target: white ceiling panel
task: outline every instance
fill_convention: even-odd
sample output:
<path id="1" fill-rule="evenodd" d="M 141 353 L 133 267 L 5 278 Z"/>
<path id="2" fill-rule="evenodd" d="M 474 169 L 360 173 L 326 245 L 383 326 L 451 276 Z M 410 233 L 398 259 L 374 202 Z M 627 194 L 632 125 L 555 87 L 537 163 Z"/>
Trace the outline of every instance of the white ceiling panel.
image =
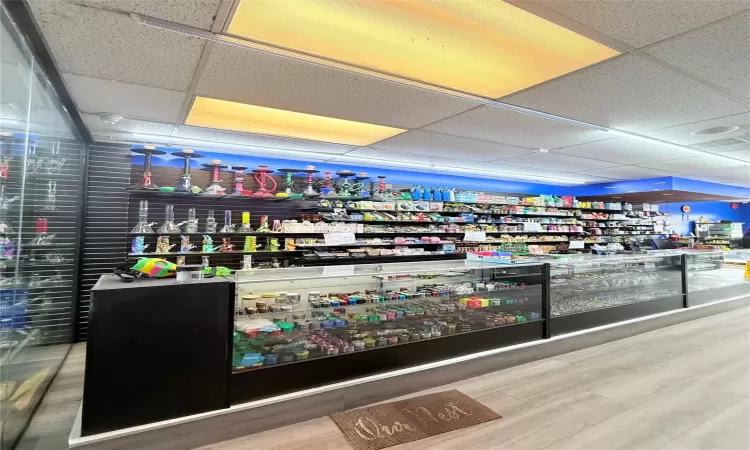
<path id="1" fill-rule="evenodd" d="M 734 17 L 656 45 L 645 50 L 649 54 L 722 87 L 732 90 L 750 99 L 750 29 L 750 14 L 741 14 Z"/>
<path id="2" fill-rule="evenodd" d="M 80 111 L 86 113 L 95 113 L 106 112 L 119 114 L 125 117 L 136 119 L 170 123 L 177 123 L 180 119 L 180 111 L 187 93 L 126 83 L 72 74 L 63 74 L 64 80 Z"/>
<path id="3" fill-rule="evenodd" d="M 598 160 L 565 155 L 552 152 L 553 153 L 534 153 L 503 158 L 495 161 L 504 164 L 514 165 L 566 172 L 575 172 L 608 167 L 613 167 L 619 165 L 618 163 L 607 162 Z"/>
<path id="4" fill-rule="evenodd" d="M 199 28 L 210 31 L 222 0 L 86 0 L 86 4 L 95 4 L 107 8 L 112 8 L 153 17 Z"/>
<path id="5" fill-rule="evenodd" d="M 750 131 L 750 113 L 742 113 L 713 119 L 651 131 L 643 132 L 644 135 L 671 142 L 682 145 L 689 145 L 721 139 L 740 136 Z M 733 132 L 716 135 L 691 135 L 690 132 L 716 127 L 731 127 L 738 126 L 741 128 Z"/>
<path id="6" fill-rule="evenodd" d="M 270 54 L 232 46 L 217 44 L 211 54 L 197 88 L 196 94 L 214 98 L 306 113 L 408 129 L 422 126 L 477 106 L 477 103 L 388 82 Z"/>
<path id="7" fill-rule="evenodd" d="M 192 139 L 208 142 L 214 142 L 218 144 L 225 143 L 271 149 L 285 150 L 299 152 L 325 153 L 334 155 L 349 152 L 357 147 L 352 146 L 271 136 L 234 132 L 197 127 L 185 126 L 179 126 L 175 135 L 177 137 Z M 305 155 L 297 155 L 297 159 L 304 160 Z"/>
<path id="8" fill-rule="evenodd" d="M 131 134 L 161 136 L 168 136 L 173 131 L 174 127 L 172 124 L 137 120 L 126 118 L 114 124 L 108 124 L 102 121 L 98 115 L 82 113 L 82 118 L 87 127 L 92 134 L 101 136 L 116 135 L 120 136 L 122 133 Z"/>
<path id="9" fill-rule="evenodd" d="M 703 181 L 736 185 L 746 187 L 750 187 L 750 167 L 746 168 L 719 172 L 709 174 L 691 175 L 686 178 L 688 178 Z"/>
<path id="10" fill-rule="evenodd" d="M 127 15 L 83 6 L 63 0 L 30 0 L 30 6 L 60 70 L 64 72 L 179 91 L 187 91 L 204 45 L 203 40 L 136 24 Z"/>
<path id="11" fill-rule="evenodd" d="M 428 131 L 506 144 L 507 145 L 538 149 L 539 148 L 554 148 L 611 138 L 606 132 L 590 129 L 551 120 L 492 107 L 484 106 L 425 127 L 423 131 Z"/>
<path id="12" fill-rule="evenodd" d="M 741 151 L 737 151 L 724 153 L 725 156 L 727 156 L 745 161 L 750 162 L 750 150 L 739 150 Z"/>
<path id="13" fill-rule="evenodd" d="M 661 67 L 633 54 L 628 54 L 567 75 L 534 88 L 503 98 L 505 102 L 608 127 L 634 132 L 646 131 L 744 112 L 748 109 L 730 100 L 723 95 L 679 74 Z"/>
<path id="14" fill-rule="evenodd" d="M 571 185 L 589 182 L 603 182 L 612 181 L 611 179 L 582 174 L 566 173 L 484 162 L 480 162 L 447 158 L 430 158 L 426 160 L 416 155 L 407 155 L 397 152 L 384 153 L 384 151 L 370 152 L 371 149 L 360 149 L 351 153 L 331 158 L 328 162 L 340 164 L 348 164 L 436 173 L 449 174 L 495 179 L 517 180 L 559 185 Z"/>
<path id="15" fill-rule="evenodd" d="M 532 150 L 489 142 L 415 130 L 407 132 L 385 140 L 370 147 L 436 156 L 467 158 L 479 160 L 488 160 L 527 153 Z"/>
<path id="16" fill-rule="evenodd" d="M 569 155 L 623 164 L 634 164 L 690 157 L 696 155 L 692 152 L 685 151 L 659 144 L 628 138 L 616 138 L 607 140 L 577 145 L 560 149 L 555 152 Z"/>
<path id="17" fill-rule="evenodd" d="M 630 165 L 625 165 L 621 166 L 605 168 L 594 170 L 582 171 L 579 173 L 610 178 L 620 180 L 642 179 L 662 177 L 678 175 L 676 172 L 665 171 Z"/>
<path id="18" fill-rule="evenodd" d="M 645 167 L 661 170 L 672 171 L 677 173 L 690 175 L 690 174 L 713 173 L 746 167 L 750 168 L 750 163 L 745 163 L 722 158 L 717 156 L 707 155 L 668 161 L 663 161 L 640 164 Z"/>
<path id="19" fill-rule="evenodd" d="M 516 4 L 532 3 L 539 4 L 602 33 L 637 48 L 652 44 L 732 15 L 750 8 L 750 3 L 746 0 L 660 0 L 526 0 L 511 2 Z"/>

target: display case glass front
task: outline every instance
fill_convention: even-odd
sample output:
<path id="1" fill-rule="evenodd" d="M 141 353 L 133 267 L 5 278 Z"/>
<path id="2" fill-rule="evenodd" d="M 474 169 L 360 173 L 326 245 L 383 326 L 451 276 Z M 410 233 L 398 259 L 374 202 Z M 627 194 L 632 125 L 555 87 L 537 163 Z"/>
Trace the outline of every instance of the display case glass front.
<path id="1" fill-rule="evenodd" d="M 635 254 L 619 256 L 600 256 L 582 255 L 576 258 L 552 260 L 550 277 L 551 305 L 551 317 L 580 313 L 682 295 L 682 279 L 680 254 L 660 255 L 645 255 Z"/>
<path id="2" fill-rule="evenodd" d="M 505 265 L 460 261 L 436 261 L 428 263 L 393 263 L 389 264 L 238 271 L 235 276 L 237 287 L 233 364 L 234 371 L 244 371 L 306 360 L 434 339 L 491 328 L 510 326 L 542 320 L 542 264 Z"/>
<path id="3" fill-rule="evenodd" d="M 687 286 L 691 305 L 701 304 L 732 296 L 734 290 L 738 294 L 750 292 L 750 279 L 745 279 L 745 265 L 742 261 L 747 261 L 749 251 L 742 250 L 727 252 L 693 252 L 687 254 Z"/>

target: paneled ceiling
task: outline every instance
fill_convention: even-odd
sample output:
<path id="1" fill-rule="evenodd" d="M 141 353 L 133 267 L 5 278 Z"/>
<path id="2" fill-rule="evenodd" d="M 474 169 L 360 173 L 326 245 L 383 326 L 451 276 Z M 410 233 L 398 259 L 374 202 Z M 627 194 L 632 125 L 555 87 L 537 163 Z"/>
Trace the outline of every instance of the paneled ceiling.
<path id="1" fill-rule="evenodd" d="M 750 0 L 701 0 L 679 1 L 629 0 L 509 0 L 512 5 L 615 50 L 620 54 L 497 99 L 485 99 L 355 72 L 214 39 L 222 36 L 240 0 L 28 0 L 33 14 L 85 122 L 96 139 L 229 149 L 268 156 L 431 171 L 486 172 L 494 177 L 566 185 L 671 175 L 750 187 Z M 186 126 L 184 122 L 195 96 L 205 97 L 408 130 L 403 133 L 363 147 Z M 594 125 L 589 127 L 566 121 L 505 109 L 484 100 L 493 100 Z M 169 26 L 161 28 L 139 24 L 131 12 Z M 125 118 L 114 124 L 104 123 L 101 113 L 119 114 Z M 726 131 L 719 134 L 690 134 L 709 127 Z M 473 71 L 469 60 L 464 71 Z"/>

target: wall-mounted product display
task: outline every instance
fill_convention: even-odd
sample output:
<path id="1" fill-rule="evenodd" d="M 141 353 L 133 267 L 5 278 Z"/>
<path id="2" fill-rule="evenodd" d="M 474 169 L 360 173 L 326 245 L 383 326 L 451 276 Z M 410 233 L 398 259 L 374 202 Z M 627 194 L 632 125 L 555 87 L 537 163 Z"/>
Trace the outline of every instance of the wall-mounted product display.
<path id="1" fill-rule="evenodd" d="M 712 222 L 697 220 L 694 224 L 694 233 L 697 238 L 697 244 L 704 246 L 719 248 L 729 248 L 740 247 L 743 234 L 743 222 L 734 222 L 728 221 Z"/>

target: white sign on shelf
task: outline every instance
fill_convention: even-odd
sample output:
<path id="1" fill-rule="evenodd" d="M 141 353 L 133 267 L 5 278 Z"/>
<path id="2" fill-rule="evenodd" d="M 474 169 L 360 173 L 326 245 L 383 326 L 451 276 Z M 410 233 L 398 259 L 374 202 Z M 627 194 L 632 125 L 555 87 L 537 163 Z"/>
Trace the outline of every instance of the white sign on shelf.
<path id="1" fill-rule="evenodd" d="M 324 234 L 325 245 L 335 246 L 350 244 L 356 244 L 356 238 L 354 232 L 340 232 L 338 233 L 328 233 Z"/>
<path id="2" fill-rule="evenodd" d="M 354 274 L 354 270 L 355 266 L 349 265 L 339 266 L 341 265 L 335 265 L 333 266 L 327 266 L 323 268 L 323 276 L 334 276 L 338 277 L 351 276 Z"/>
<path id="3" fill-rule="evenodd" d="M 467 242 L 485 242 L 486 240 L 486 233 L 483 231 L 466 231 L 464 234 L 464 241 Z"/>
<path id="4" fill-rule="evenodd" d="M 542 228 L 541 224 L 537 222 L 527 222 L 525 223 L 524 224 L 524 231 L 529 232 L 541 232 L 545 231 Z"/>
<path id="5" fill-rule="evenodd" d="M 584 249 L 584 241 L 582 240 L 574 240 L 569 242 L 569 249 Z"/>

